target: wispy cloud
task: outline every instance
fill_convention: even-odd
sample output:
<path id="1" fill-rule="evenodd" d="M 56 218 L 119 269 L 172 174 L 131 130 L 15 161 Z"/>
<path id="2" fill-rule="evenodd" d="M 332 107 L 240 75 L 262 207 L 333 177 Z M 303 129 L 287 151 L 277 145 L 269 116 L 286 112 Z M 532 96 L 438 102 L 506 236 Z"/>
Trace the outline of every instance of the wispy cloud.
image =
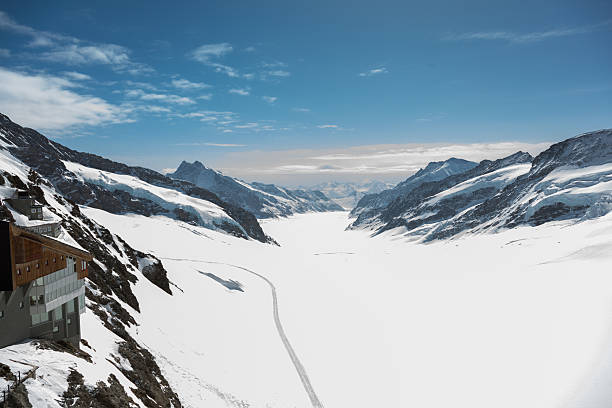
<path id="1" fill-rule="evenodd" d="M 173 79 L 171 82 L 173 86 L 179 89 L 188 90 L 197 90 L 202 89 L 209 88 L 212 86 L 210 85 L 205 83 L 197 82 L 192 82 L 186 79 Z"/>
<path id="2" fill-rule="evenodd" d="M 360 73 L 359 74 L 360 77 L 366 77 L 383 74 L 388 73 L 388 71 L 386 67 L 380 67 L 378 68 L 370 69 L 370 70 Z"/>
<path id="3" fill-rule="evenodd" d="M 218 43 L 216 44 L 206 44 L 199 47 L 194 50 L 189 54 L 193 59 L 213 68 L 218 72 L 223 73 L 231 77 L 238 77 L 239 75 L 238 71 L 234 68 L 230 66 L 222 64 L 217 60 L 232 52 L 234 48 L 228 43 Z"/>
<path id="4" fill-rule="evenodd" d="M 194 142 L 192 143 L 179 143 L 175 145 L 178 146 L 200 146 L 221 147 L 228 148 L 235 147 L 245 147 L 248 145 L 242 144 L 224 143 L 202 142 Z"/>
<path id="5" fill-rule="evenodd" d="M 222 147 L 245 147 L 248 145 L 242 144 L 223 143 L 213 143 L 209 142 L 204 144 L 207 146 Z"/>
<path id="6" fill-rule="evenodd" d="M 249 46 L 244 49 L 245 52 L 254 52 L 256 51 L 256 47 L 252 46 Z"/>
<path id="7" fill-rule="evenodd" d="M 212 92 L 207 94 L 203 94 L 199 96 L 196 97 L 196 99 L 207 100 L 211 100 L 213 96 Z"/>
<path id="8" fill-rule="evenodd" d="M 312 111 L 308 108 L 299 107 L 295 107 L 291 109 L 296 112 L 302 112 L 304 113 Z"/>
<path id="9" fill-rule="evenodd" d="M 31 27 L 19 24 L 8 16 L 5 12 L 0 11 L 0 29 L 22 35 L 29 36 L 31 40 L 28 46 L 33 49 L 42 48 L 47 50 L 33 54 L 34 57 L 67 65 L 83 65 L 94 64 L 109 65 L 114 71 L 138 74 L 153 72 L 152 68 L 144 64 L 134 62 L 129 58 L 130 50 L 122 46 L 114 44 L 103 44 L 85 42 L 76 38 L 55 33 L 37 30 Z"/>
<path id="10" fill-rule="evenodd" d="M 262 99 L 266 102 L 270 104 L 271 104 L 275 103 L 278 98 L 277 97 L 269 96 L 262 96 Z"/>
<path id="11" fill-rule="evenodd" d="M 90 80 L 93 79 L 89 75 L 78 72 L 72 71 L 68 72 L 64 72 L 64 76 L 70 79 L 78 81 Z"/>
<path id="12" fill-rule="evenodd" d="M 266 71 L 268 72 L 266 73 L 268 76 L 279 77 L 288 77 L 291 75 L 290 72 L 283 70 L 274 70 L 270 71 Z"/>
<path id="13" fill-rule="evenodd" d="M 320 125 L 317 125 L 317 127 L 322 129 L 331 128 L 339 128 L 339 126 L 335 124 L 324 124 Z"/>
<path id="14" fill-rule="evenodd" d="M 489 31 L 454 34 L 447 34 L 442 40 L 453 41 L 486 40 L 491 40 L 506 41 L 512 43 L 528 43 L 541 41 L 550 39 L 585 34 L 605 29 L 612 29 L 612 20 L 608 20 L 603 22 L 591 25 L 571 28 L 562 28 L 543 31 L 539 31 L 524 33 L 520 33 L 509 31 Z"/>
<path id="15" fill-rule="evenodd" d="M 230 89 L 228 92 L 232 94 L 235 94 L 243 96 L 248 96 L 250 93 L 248 89 Z"/>
<path id="16" fill-rule="evenodd" d="M 9 49 L 1 48 L 0 49 L 0 57 L 5 58 L 7 58 L 11 56 L 11 51 Z"/>
<path id="17" fill-rule="evenodd" d="M 156 93 L 148 93 L 140 89 L 136 89 L 132 90 L 125 91 L 126 96 L 133 98 L 138 98 L 142 100 L 149 101 L 157 101 L 164 102 L 181 105 L 186 105 L 195 104 L 194 100 L 188 97 L 181 96 L 172 94 Z"/>
<path id="18" fill-rule="evenodd" d="M 33 75 L 16 71 L 0 68 L 0 111 L 8 115 L 14 120 L 26 126 L 42 130 L 62 131 L 66 132 L 81 126 L 92 125 L 99 125 L 133 121 L 120 106 L 114 105 L 100 98 L 77 93 L 74 89 L 78 86 L 65 78 L 46 75 Z"/>

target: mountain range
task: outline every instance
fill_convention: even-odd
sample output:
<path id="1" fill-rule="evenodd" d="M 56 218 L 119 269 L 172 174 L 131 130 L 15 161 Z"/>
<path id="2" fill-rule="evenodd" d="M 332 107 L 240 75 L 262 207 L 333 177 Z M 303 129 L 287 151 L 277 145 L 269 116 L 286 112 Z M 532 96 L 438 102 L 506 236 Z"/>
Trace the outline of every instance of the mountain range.
<path id="1" fill-rule="evenodd" d="M 568 219 L 581 219 L 600 216 L 612 210 L 612 130 L 607 129 L 588 133 L 555 144 L 534 158 L 527 153 L 521 152 L 493 161 L 485 160 L 476 165 L 465 163 L 470 168 L 436 180 L 429 177 L 428 166 L 394 188 L 376 195 L 364 197 L 351 213 L 354 219 L 349 228 L 370 228 L 377 234 L 390 230 L 426 241 L 451 237 L 467 231 L 475 232 L 510 228 L 522 225 L 538 225 L 552 221 Z M 433 169 L 440 167 L 440 163 L 436 163 Z"/>
<path id="2" fill-rule="evenodd" d="M 300 189 L 293 190 L 269 184 L 254 182 L 250 183 L 224 175 L 218 171 L 208 168 L 198 161 L 191 163 L 183 161 L 175 172 L 167 174 L 174 179 L 187 181 L 197 186 L 213 192 L 223 200 L 239 206 L 252 213 L 258 218 L 267 218 L 285 216 L 312 211 L 342 211 L 342 207 L 327 197 L 321 191 Z"/>
<path id="3" fill-rule="evenodd" d="M 14 393 L 21 407 L 35 406 L 70 407 L 162 407 L 213 406 L 218 407 L 289 406 L 267 390 L 287 390 L 306 374 L 299 363 L 297 376 L 288 362 L 298 354 L 285 341 L 303 331 L 321 339 L 320 349 L 331 347 L 318 333 L 320 314 L 333 316 L 328 328 L 333 329 L 341 322 L 343 331 L 350 327 L 350 299 L 362 308 L 361 290 L 374 289 L 366 294 L 403 315 L 410 308 L 398 309 L 394 303 L 410 297 L 401 292 L 428 281 L 421 276 L 403 287 L 404 264 L 413 260 L 404 249 L 405 242 L 372 240 L 368 233 L 442 245 L 426 246 L 421 265 L 432 263 L 430 248 L 448 251 L 446 241 L 474 234 L 495 234 L 505 229 L 528 228 L 564 221 L 563 227 L 612 213 L 612 129 L 587 133 L 553 145 L 535 157 L 522 151 L 504 158 L 476 163 L 455 158 L 430 164 L 394 187 L 379 184 L 346 186 L 336 182 L 318 186 L 320 193 L 241 181 L 194 163 L 182 163 L 175 173 L 166 176 L 150 169 L 130 166 L 88 153 L 75 151 L 0 116 L 0 219 L 14 221 L 21 216 L 5 202 L 17 189 L 26 190 L 43 205 L 43 211 L 61 224 L 61 238 L 80 246 L 93 255 L 85 290 L 87 311 L 83 316 L 83 342 L 80 350 L 32 340 L 0 350 L 0 382 L 19 361 L 36 362 L 40 374 Z M 333 218 L 300 220 L 285 232 L 284 240 L 298 240 L 289 253 L 275 243 L 275 217 L 306 211 L 336 211 L 333 192 L 341 199 L 359 194 L 369 190 L 352 210 L 351 229 L 365 229 L 366 246 L 355 248 L 352 234 L 337 233 L 326 243 L 326 223 Z M 364 317 L 377 322 L 385 313 L 371 315 L 366 307 L 354 323 L 362 335 Z M 304 250 L 299 241 L 305 222 L 311 223 L 311 246 Z M 356 257 L 367 273 L 356 278 L 353 270 L 344 266 Z M 286 301 L 302 292 L 310 307 Z M 335 217 L 340 229 L 347 224 L 344 213 L 324 215 Z M 287 334 L 279 326 L 283 316 L 302 317 L 289 320 Z M 305 275 L 291 275 L 297 263 L 304 263 Z M 288 306 L 280 317 L 269 312 L 280 304 Z M 387 268 L 393 273 L 383 280 L 372 279 L 374 273 L 384 274 Z M 252 381 L 263 366 L 268 377 L 260 381 Z M 310 343 L 302 338 L 296 344 L 299 353 Z M 435 308 L 438 301 L 427 298 L 422 304 Z M 589 236 L 606 233 L 592 225 Z M 320 302 L 326 292 L 335 303 Z M 336 383 L 325 388 L 330 396 Z M 392 262 L 386 252 L 395 250 Z M 236 397 L 243 392 L 252 399 Z M 431 328 L 429 317 L 422 321 Z M 324 368 L 314 371 L 324 376 Z M 449 312 L 440 310 L 441 319 Z M 578 253 L 587 257 L 594 252 Z"/>

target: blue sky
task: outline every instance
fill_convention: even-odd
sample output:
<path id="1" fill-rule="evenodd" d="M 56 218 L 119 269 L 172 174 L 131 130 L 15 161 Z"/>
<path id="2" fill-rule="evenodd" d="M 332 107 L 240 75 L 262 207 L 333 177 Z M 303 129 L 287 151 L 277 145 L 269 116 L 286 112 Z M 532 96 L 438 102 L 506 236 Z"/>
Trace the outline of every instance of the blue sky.
<path id="1" fill-rule="evenodd" d="M 522 147 L 535 153 L 547 144 L 579 133 L 612 126 L 612 6 L 609 1 L 496 2 L 492 1 L 367 2 L 355 1 L 181 2 L 170 7 L 168 2 L 4 1 L 0 7 L 0 110 L 19 123 L 38 129 L 73 148 L 156 169 L 176 167 L 181 160 L 199 160 L 239 177 L 292 184 L 329 179 L 402 178 L 449 146 L 456 146 L 456 152 L 476 160 Z M 348 150 L 352 153 L 350 169 L 335 159 Z M 374 160 L 382 151 L 399 159 L 395 162 Z M 420 155 L 401 156 L 401 152 L 420 151 Z"/>

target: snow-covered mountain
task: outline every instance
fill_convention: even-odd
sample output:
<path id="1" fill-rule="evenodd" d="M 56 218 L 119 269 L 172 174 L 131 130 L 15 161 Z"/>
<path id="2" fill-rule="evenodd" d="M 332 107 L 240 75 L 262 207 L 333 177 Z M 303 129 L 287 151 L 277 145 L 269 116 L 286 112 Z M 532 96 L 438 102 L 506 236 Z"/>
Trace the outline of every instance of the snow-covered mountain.
<path id="1" fill-rule="evenodd" d="M 393 184 L 375 180 L 362 183 L 346 182 L 339 182 L 333 181 L 320 183 L 316 185 L 312 186 L 306 189 L 320 191 L 328 197 L 340 205 L 345 209 L 349 210 L 355 207 L 355 206 L 362 197 L 368 194 L 377 194 L 385 190 L 392 188 Z"/>
<path id="2" fill-rule="evenodd" d="M 268 184 L 254 182 L 250 183 L 225 175 L 213 169 L 208 168 L 198 161 L 191 163 L 183 161 L 174 173 L 167 174 L 170 177 L 180 180 L 184 180 L 213 192 L 225 201 L 248 210 L 260 218 L 266 218 L 284 216 L 312 211 L 318 212 L 325 211 L 341 211 L 342 207 L 327 197 L 321 191 L 303 190 L 293 190 Z"/>
<path id="3" fill-rule="evenodd" d="M 472 169 L 437 181 L 422 183 L 407 194 L 398 196 L 384 207 L 362 212 L 354 211 L 358 215 L 351 228 L 368 228 L 380 232 L 392 230 L 421 239 L 428 240 L 447 238 L 468 230 L 475 231 L 513 227 L 522 224 L 538 225 L 550 221 L 572 218 L 581 219 L 600 216 L 612 210 L 612 130 L 602 130 L 581 135 L 553 145 L 533 159 L 526 153 L 519 152 L 506 158 L 494 161 L 484 161 Z"/>
<path id="4" fill-rule="evenodd" d="M 445 161 L 431 162 L 427 166 L 394 187 L 380 192 L 366 195 L 362 198 L 358 202 L 351 212 L 351 216 L 360 216 L 355 225 L 365 224 L 366 220 L 376 216 L 381 209 L 384 208 L 397 198 L 408 194 L 414 189 L 424 183 L 429 182 L 438 181 L 450 176 L 464 172 L 475 167 L 477 163 L 461 159 L 451 158 Z"/>
<path id="5" fill-rule="evenodd" d="M 403 224 L 375 237 L 362 228 L 346 231 L 347 213 L 325 212 L 262 221 L 262 225 L 281 245 L 273 245 L 253 215 L 190 183 L 168 178 L 150 170 L 126 166 L 89 154 L 75 152 L 2 118 L 0 133 L 0 199 L 10 197 L 16 189 L 26 190 L 42 204 L 45 218 L 61 222 L 61 236 L 93 254 L 86 283 L 86 312 L 81 316 L 82 349 L 35 339 L 0 349 L 0 390 L 37 366 L 36 376 L 11 391 L 10 403 L 17 407 L 162 407 L 265 408 L 339 406 L 453 406 L 479 408 L 495 406 L 502 394 L 507 407 L 585 406 L 592 394 L 588 388 L 602 378 L 592 367 L 592 360 L 609 367 L 610 358 L 599 353 L 609 329 L 608 311 L 612 292 L 609 272 L 612 223 L 612 131 L 593 132 L 552 146 L 534 159 L 522 152 L 497 161 L 484 161 L 464 172 L 415 186 L 408 195 L 414 202 L 395 200 Z M 407 224 L 427 221 L 412 230 L 424 237 L 443 238 L 450 227 L 489 231 L 449 243 L 441 239 L 427 246 L 397 238 L 396 232 L 409 233 Z M 9 204 L 1 203 L 0 218 L 26 222 Z M 418 384 L 410 393 L 394 392 L 409 383 Z M 534 387 L 544 377 L 551 386 Z M 571 396 L 557 394 L 554 390 L 571 390 Z"/>
<path id="6" fill-rule="evenodd" d="M 48 139 L 34 130 L 22 127 L 12 122 L 7 116 L 0 114 L 0 141 L 11 154 L 25 163 L 48 180 L 60 194 L 78 204 L 83 204 L 115 213 L 135 213 L 145 215 L 164 215 L 213 229 L 219 229 L 244 238 L 251 238 L 264 242 L 273 241 L 265 235 L 255 216 L 241 207 L 224 201 L 212 192 L 185 181 L 172 179 L 152 170 L 140 167 L 132 167 L 91 154 L 75 151 Z"/>

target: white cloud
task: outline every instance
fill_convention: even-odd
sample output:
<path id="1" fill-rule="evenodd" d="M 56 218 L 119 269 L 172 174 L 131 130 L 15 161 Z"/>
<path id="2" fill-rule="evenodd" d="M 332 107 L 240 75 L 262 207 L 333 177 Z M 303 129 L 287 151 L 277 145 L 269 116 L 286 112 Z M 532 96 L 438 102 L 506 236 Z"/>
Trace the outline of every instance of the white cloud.
<path id="1" fill-rule="evenodd" d="M 432 161 L 441 161 L 453 157 L 461 158 L 478 162 L 484 159 L 495 159 L 502 158 L 521 150 L 535 155 L 549 147 L 549 143 L 501 142 L 499 143 L 475 143 L 471 144 L 437 143 L 356 146 L 340 149 L 314 149 L 271 151 L 253 151 L 228 154 L 215 162 L 213 167 L 221 169 L 224 173 L 249 180 L 261 180 L 267 182 L 281 182 L 293 185 L 328 180 L 332 176 L 338 180 L 361 180 L 374 176 L 380 179 L 397 182 L 406 178 Z"/>
<path id="2" fill-rule="evenodd" d="M 199 47 L 192 51 L 189 55 L 195 60 L 214 68 L 216 72 L 223 73 L 231 77 L 238 77 L 239 75 L 237 70 L 232 67 L 220 63 L 216 60 L 233 51 L 233 47 L 228 43 L 219 43 L 217 44 L 206 44 Z"/>
<path id="3" fill-rule="evenodd" d="M 0 57 L 7 58 L 11 56 L 11 53 L 9 49 L 1 48 L 0 49 Z"/>
<path id="4" fill-rule="evenodd" d="M 0 68 L 0 111 L 6 114 L 19 124 L 41 130 L 62 130 L 67 131 L 75 127 L 86 125 L 99 125 L 132 121 L 121 108 L 100 98 L 87 95 L 82 95 L 72 90 L 77 85 L 66 79 L 53 76 L 41 75 L 33 75 Z"/>
<path id="5" fill-rule="evenodd" d="M 163 102 L 176 104 L 181 105 L 186 105 L 195 104 L 194 100 L 190 98 L 182 96 L 170 94 L 156 93 L 147 93 L 140 89 L 135 89 L 126 91 L 126 96 L 133 98 L 138 98 L 142 100 L 149 101 L 159 101 Z"/>
<path id="6" fill-rule="evenodd" d="M 304 113 L 312 111 L 308 108 L 299 107 L 295 107 L 291 109 L 296 112 L 304 112 Z"/>
<path id="7" fill-rule="evenodd" d="M 211 100 L 213 96 L 212 92 L 207 94 L 203 94 L 195 98 L 198 99 L 207 100 Z"/>
<path id="8" fill-rule="evenodd" d="M 89 75 L 78 72 L 70 71 L 72 72 L 64 72 L 64 76 L 65 76 L 70 79 L 80 81 L 89 80 L 93 79 Z"/>
<path id="9" fill-rule="evenodd" d="M 278 99 L 277 97 L 267 96 L 262 96 L 262 99 L 266 102 L 270 104 L 273 104 Z"/>
<path id="10" fill-rule="evenodd" d="M 222 147 L 245 147 L 248 145 L 240 144 L 221 143 L 213 143 L 209 142 L 204 144 L 207 146 Z"/>
<path id="11" fill-rule="evenodd" d="M 267 71 L 267 75 L 271 76 L 280 77 L 288 77 L 291 75 L 290 72 L 282 70 L 274 70 L 272 71 Z"/>
<path id="12" fill-rule="evenodd" d="M 55 48 L 40 55 L 41 58 L 47 60 L 55 62 L 61 62 L 70 65 L 95 64 L 104 64 L 124 66 L 130 63 L 129 55 L 129 51 L 124 47 L 112 44 L 106 44 L 83 46 L 75 44 L 71 44 L 64 46 Z"/>
<path id="13" fill-rule="evenodd" d="M 513 43 L 525 43 L 536 42 L 550 39 L 584 34 L 612 27 L 612 20 L 608 20 L 600 23 L 580 27 L 556 29 L 526 33 L 519 33 L 508 31 L 493 31 L 477 32 L 457 34 L 448 34 L 442 39 L 451 41 L 474 40 L 496 40 L 507 41 Z"/>
<path id="14" fill-rule="evenodd" d="M 188 80 L 184 79 L 173 79 L 171 82 L 174 87 L 181 89 L 187 89 L 185 90 L 194 89 L 202 89 L 209 88 L 212 86 L 207 84 L 198 82 L 192 82 Z"/>
<path id="15" fill-rule="evenodd" d="M 246 80 L 251 80 L 255 78 L 255 74 L 251 73 L 246 73 L 248 74 L 243 74 L 243 78 L 248 79 Z"/>
<path id="16" fill-rule="evenodd" d="M 258 123 L 254 122 L 250 122 L 248 123 L 239 125 L 235 125 L 235 128 L 242 129 L 251 129 L 256 128 L 260 125 Z"/>
<path id="17" fill-rule="evenodd" d="M 249 90 L 245 89 L 230 89 L 228 92 L 232 94 L 235 94 L 245 96 L 249 95 Z"/>
<path id="18" fill-rule="evenodd" d="M 242 144 L 224 143 L 202 142 L 195 142 L 193 143 L 179 143 L 175 145 L 180 146 L 202 146 L 221 147 L 246 147 L 247 145 Z"/>
<path id="19" fill-rule="evenodd" d="M 334 124 L 325 124 L 321 125 L 317 125 L 317 127 L 322 129 L 329 128 L 339 128 L 339 126 Z"/>
<path id="20" fill-rule="evenodd" d="M 33 38 L 28 45 L 32 48 L 48 48 L 48 50 L 35 54 L 35 57 L 49 61 L 72 65 L 98 64 L 109 65 L 113 69 L 119 72 L 127 72 L 133 74 L 152 72 L 152 68 L 144 64 L 134 62 L 129 58 L 130 51 L 123 46 L 112 44 L 85 43 L 77 38 L 54 33 L 37 30 L 31 27 L 19 24 L 13 20 L 5 13 L 0 10 L 0 29 L 28 36 Z"/>
<path id="21" fill-rule="evenodd" d="M 366 77 L 370 76 L 383 74 L 388 73 L 388 70 L 385 68 L 387 67 L 379 67 L 381 68 L 376 68 L 363 72 L 358 75 L 361 77 Z"/>
<path id="22" fill-rule="evenodd" d="M 249 46 L 245 48 L 244 51 L 248 52 L 252 52 L 256 51 L 256 48 L 253 46 Z"/>

